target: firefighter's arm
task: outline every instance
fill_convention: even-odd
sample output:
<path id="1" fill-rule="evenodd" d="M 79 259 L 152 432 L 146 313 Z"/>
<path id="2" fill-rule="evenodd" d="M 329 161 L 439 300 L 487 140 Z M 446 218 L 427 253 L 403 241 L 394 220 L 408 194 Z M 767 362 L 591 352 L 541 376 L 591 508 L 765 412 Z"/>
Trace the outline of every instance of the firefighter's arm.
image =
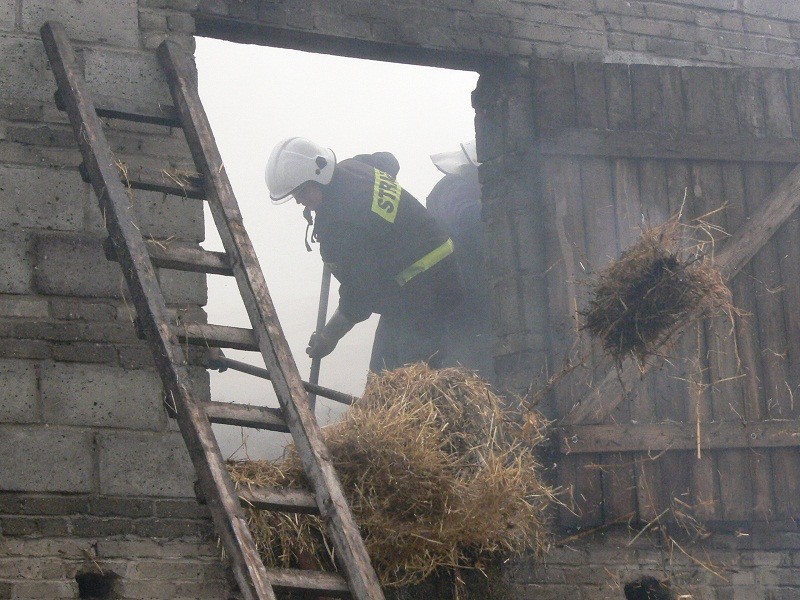
<path id="1" fill-rule="evenodd" d="M 322 331 L 312 334 L 306 351 L 309 356 L 313 358 L 320 358 L 326 356 L 332 352 L 341 338 L 352 329 L 355 323 L 337 309 L 328 321 Z"/>

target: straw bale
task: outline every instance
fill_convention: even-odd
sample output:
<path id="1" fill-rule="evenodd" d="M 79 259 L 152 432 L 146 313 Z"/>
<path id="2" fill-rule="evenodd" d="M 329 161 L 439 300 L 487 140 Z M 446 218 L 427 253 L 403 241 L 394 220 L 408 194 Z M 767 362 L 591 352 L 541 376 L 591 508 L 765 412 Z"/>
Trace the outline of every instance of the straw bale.
<path id="1" fill-rule="evenodd" d="M 419 582 L 438 568 L 480 566 L 482 561 L 544 549 L 547 543 L 545 512 L 553 493 L 541 480 L 533 449 L 543 438 L 544 423 L 537 415 L 506 407 L 485 381 L 463 369 L 434 370 L 421 363 L 404 368 L 370 375 L 364 397 L 354 404 L 341 423 L 323 428 L 323 435 L 381 582 L 389 587 Z M 266 563 L 286 567 L 312 559 L 325 568 L 333 568 L 329 548 L 320 519 L 312 516 L 285 515 L 250 510 L 250 525 Z M 274 485 L 305 486 L 297 455 L 291 451 L 281 463 L 247 462 L 230 465 L 236 485 Z"/>
<path id="2" fill-rule="evenodd" d="M 619 362 L 631 355 L 643 363 L 669 340 L 683 326 L 696 320 L 722 313 L 732 314 L 731 294 L 722 276 L 713 263 L 713 236 L 702 239 L 709 226 L 700 221 L 695 224 L 681 224 L 679 214 L 659 226 L 646 228 L 640 238 L 602 271 L 594 282 L 588 306 L 580 313 L 584 319 L 583 328 L 602 343 L 605 351 Z"/>

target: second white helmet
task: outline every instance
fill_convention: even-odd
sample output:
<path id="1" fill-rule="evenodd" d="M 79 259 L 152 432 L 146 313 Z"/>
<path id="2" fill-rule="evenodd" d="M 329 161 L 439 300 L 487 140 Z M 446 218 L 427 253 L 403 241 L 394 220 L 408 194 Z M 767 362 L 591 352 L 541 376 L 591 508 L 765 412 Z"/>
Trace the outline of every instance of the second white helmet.
<path id="1" fill-rule="evenodd" d="M 280 204 L 290 199 L 293 191 L 307 181 L 314 181 L 324 185 L 328 184 L 332 178 L 336 163 L 335 153 L 330 149 L 319 145 L 305 138 L 299 137 L 290 137 L 279 142 L 273 149 L 267 162 L 265 178 L 272 202 L 276 204 Z"/>
<path id="2" fill-rule="evenodd" d="M 474 138 L 470 141 L 460 144 L 460 150 L 445 152 L 431 155 L 431 159 L 436 167 L 442 172 L 446 174 L 463 174 L 471 168 L 479 165 L 476 152 L 476 143 Z"/>

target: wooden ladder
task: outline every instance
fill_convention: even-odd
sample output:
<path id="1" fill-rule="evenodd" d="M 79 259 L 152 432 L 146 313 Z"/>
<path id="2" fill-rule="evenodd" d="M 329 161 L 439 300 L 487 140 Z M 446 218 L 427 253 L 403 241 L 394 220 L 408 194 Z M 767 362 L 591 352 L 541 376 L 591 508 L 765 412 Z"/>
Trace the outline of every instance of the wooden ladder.
<path id="1" fill-rule="evenodd" d="M 41 34 L 57 83 L 57 97 L 69 116 L 83 159 L 83 168 L 99 200 L 116 260 L 120 263 L 137 313 L 138 323 L 150 345 L 163 385 L 196 471 L 198 491 L 207 504 L 242 593 L 246 599 L 275 599 L 275 590 L 302 590 L 330 596 L 350 596 L 358 600 L 380 600 L 384 597 L 309 403 L 307 393 L 278 321 L 275 310 L 193 80 L 191 58 L 168 40 L 157 49 L 171 92 L 175 107 L 162 107 L 156 115 L 117 101 L 95 107 L 76 61 L 76 57 L 63 26 L 52 21 L 42 27 Z M 262 489 L 236 494 L 211 427 L 213 421 L 291 433 L 313 491 Z M 280 409 L 197 401 L 192 394 L 186 355 L 180 343 L 193 341 L 260 351 L 280 404 Z M 243 503 L 261 508 L 300 513 L 318 512 L 326 523 L 342 574 L 264 567 L 246 522 Z M 200 177 L 188 179 L 185 185 L 170 186 L 141 170 L 122 182 L 98 116 L 182 127 Z M 226 252 L 222 253 L 190 248 L 175 252 L 146 241 L 133 222 L 126 186 L 207 199 Z M 249 316 L 252 330 L 200 324 L 179 329 L 171 322 L 154 267 L 230 275 L 235 278 Z"/>

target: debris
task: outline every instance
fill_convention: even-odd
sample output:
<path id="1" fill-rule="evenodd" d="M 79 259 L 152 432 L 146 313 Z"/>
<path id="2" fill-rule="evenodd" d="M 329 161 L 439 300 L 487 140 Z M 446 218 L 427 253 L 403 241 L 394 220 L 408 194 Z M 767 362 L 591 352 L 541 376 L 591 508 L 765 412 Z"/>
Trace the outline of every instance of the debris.
<path id="1" fill-rule="evenodd" d="M 365 540 L 369 555 L 383 585 L 396 586 L 418 582 L 441 567 L 480 567 L 492 558 L 543 551 L 547 544 L 545 510 L 553 499 L 553 491 L 541 481 L 533 448 L 544 440 L 544 422 L 537 414 L 506 407 L 485 381 L 463 369 L 434 370 L 422 363 L 370 376 L 364 397 L 355 403 L 342 422 L 323 428 L 323 437 Z M 331 553 L 320 517 L 249 510 L 249 524 L 266 564 L 287 567 L 312 560 L 326 569 L 332 569 Z M 238 486 L 274 485 L 306 488 L 298 458 L 292 450 L 282 462 L 233 462 L 229 467 Z"/>
<path id="2" fill-rule="evenodd" d="M 659 226 L 646 228 L 639 240 L 623 252 L 621 256 L 601 271 L 593 287 L 593 293 L 586 309 L 580 313 L 584 320 L 582 328 L 601 341 L 605 351 L 619 363 L 629 356 L 635 356 L 641 365 L 660 348 L 685 324 L 720 313 L 732 314 L 731 293 L 713 262 L 713 239 L 709 225 L 698 219 L 692 224 L 681 224 L 680 213 Z"/>

